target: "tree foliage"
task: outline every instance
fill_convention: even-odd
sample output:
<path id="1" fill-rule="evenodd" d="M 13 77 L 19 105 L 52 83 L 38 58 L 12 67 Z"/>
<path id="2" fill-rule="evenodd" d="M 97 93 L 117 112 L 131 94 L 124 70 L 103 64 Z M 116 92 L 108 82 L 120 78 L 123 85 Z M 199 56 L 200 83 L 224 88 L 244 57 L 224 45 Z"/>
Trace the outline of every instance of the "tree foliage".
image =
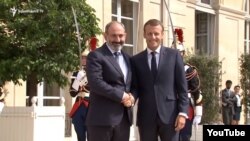
<path id="1" fill-rule="evenodd" d="M 203 111 L 202 122 L 205 123 L 209 123 L 216 122 L 218 119 L 219 109 L 220 111 L 219 104 L 219 90 L 220 74 L 221 64 L 216 57 L 196 56 L 192 56 L 188 58 L 187 58 L 186 62 L 196 67 L 198 71 L 200 79 L 201 86 L 200 87 L 202 92 L 203 100 Z"/>
<path id="2" fill-rule="evenodd" d="M 79 53 L 78 42 L 76 31 L 76 25 L 72 11 L 72 7 L 75 9 L 81 38 L 81 50 L 83 50 L 87 47 L 86 43 L 90 37 L 100 33 L 100 29 L 98 26 L 98 19 L 95 15 L 95 10 L 87 4 L 85 0 L 20 0 L 16 1 L 10 0 L 1 0 L 0 5 L 0 80 L 4 81 L 12 81 L 16 84 L 18 84 L 20 79 L 25 81 L 31 78 L 37 84 L 42 81 L 46 81 L 49 84 L 54 82 L 61 86 L 65 86 L 69 79 L 62 73 L 67 73 L 76 69 L 79 65 Z"/>
<path id="3" fill-rule="evenodd" d="M 243 104 L 245 108 L 244 109 L 245 120 L 243 121 L 248 121 L 247 118 L 248 117 L 250 116 L 248 115 L 247 115 L 250 110 L 250 54 L 243 54 L 245 55 L 241 55 L 240 61 L 241 75 L 241 79 L 240 79 L 242 91 L 243 99 Z M 248 122 L 247 124 L 249 124 Z"/>

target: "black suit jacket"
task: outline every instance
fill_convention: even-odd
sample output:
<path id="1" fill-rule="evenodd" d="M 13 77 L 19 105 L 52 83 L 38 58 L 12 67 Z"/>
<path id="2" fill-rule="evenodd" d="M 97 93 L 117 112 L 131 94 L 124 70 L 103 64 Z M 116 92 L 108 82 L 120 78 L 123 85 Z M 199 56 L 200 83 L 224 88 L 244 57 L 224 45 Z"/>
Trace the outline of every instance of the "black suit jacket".
<path id="1" fill-rule="evenodd" d="M 90 88 L 90 101 L 89 108 L 87 116 L 86 123 L 88 125 L 103 126 L 101 125 L 107 126 L 118 125 L 122 119 L 124 114 L 124 110 L 128 112 L 129 119 L 131 125 L 132 123 L 132 108 L 127 108 L 121 103 L 124 92 L 130 92 L 132 74 L 131 69 L 129 57 L 126 53 L 122 51 L 122 54 L 127 64 L 128 69 L 127 80 L 128 81 L 124 82 L 124 76 L 120 68 L 113 55 L 106 45 L 107 44 L 103 44 L 103 46 L 97 49 L 93 53 L 91 51 L 87 57 L 87 64 L 86 68 L 87 76 Z"/>
<path id="2" fill-rule="evenodd" d="M 177 116 L 179 112 L 187 113 L 188 107 L 187 82 L 185 76 L 184 68 L 184 64 L 182 59 L 178 51 L 173 49 L 161 46 L 160 55 L 158 67 L 158 71 L 155 82 L 153 80 L 153 76 L 149 67 L 147 50 L 144 51 L 132 57 L 133 78 L 133 82 L 132 91 L 139 100 L 138 104 L 137 121 L 137 125 L 147 125 L 155 122 L 157 113 L 164 124 L 174 123 Z"/>

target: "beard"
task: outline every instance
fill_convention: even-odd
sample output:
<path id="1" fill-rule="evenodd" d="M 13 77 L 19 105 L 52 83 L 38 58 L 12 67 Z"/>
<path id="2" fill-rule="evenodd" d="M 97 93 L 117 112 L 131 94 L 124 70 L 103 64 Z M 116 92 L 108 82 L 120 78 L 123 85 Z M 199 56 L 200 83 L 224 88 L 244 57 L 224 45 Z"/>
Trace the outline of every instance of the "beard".
<path id="1" fill-rule="evenodd" d="M 118 51 L 122 49 L 124 42 L 120 41 L 122 42 L 107 42 L 108 46 L 110 46 L 114 51 Z"/>

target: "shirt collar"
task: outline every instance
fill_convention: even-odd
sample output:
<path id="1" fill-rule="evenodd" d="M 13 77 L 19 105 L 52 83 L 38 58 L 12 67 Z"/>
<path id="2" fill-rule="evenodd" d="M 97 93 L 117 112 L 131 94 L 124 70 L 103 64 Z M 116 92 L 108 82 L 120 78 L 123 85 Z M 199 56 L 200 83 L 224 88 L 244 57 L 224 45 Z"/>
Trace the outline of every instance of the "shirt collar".
<path id="1" fill-rule="evenodd" d="M 156 52 L 156 54 L 159 54 L 160 52 L 161 46 L 157 47 L 157 48 L 154 52 Z M 152 53 L 150 52 L 153 52 L 152 50 L 148 48 L 147 49 L 147 53 L 150 54 Z"/>
<path id="2" fill-rule="evenodd" d="M 121 50 L 116 51 L 114 50 L 106 43 L 107 46 L 111 53 L 114 54 L 115 52 L 119 52 L 121 55 Z"/>

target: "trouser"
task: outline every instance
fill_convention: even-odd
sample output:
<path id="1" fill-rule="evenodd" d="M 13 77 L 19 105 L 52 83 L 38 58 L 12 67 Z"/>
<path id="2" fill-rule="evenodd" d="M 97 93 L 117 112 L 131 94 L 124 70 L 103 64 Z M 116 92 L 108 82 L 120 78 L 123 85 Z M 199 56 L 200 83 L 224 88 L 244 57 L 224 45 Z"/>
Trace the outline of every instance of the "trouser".
<path id="1" fill-rule="evenodd" d="M 79 107 L 72 118 L 72 122 L 74 126 L 77 136 L 78 141 L 86 141 L 86 135 L 87 129 L 85 123 L 87 111 L 88 110 L 87 107 L 85 107 L 82 103 L 80 107 L 79 105 Z"/>
<path id="2" fill-rule="evenodd" d="M 179 132 L 174 130 L 176 129 L 175 128 L 174 123 L 166 124 L 162 122 L 158 114 L 157 114 L 156 118 L 154 122 L 151 122 L 147 124 L 142 124 L 138 126 L 138 129 L 140 137 L 140 141 L 159 141 L 158 137 L 159 139 L 160 137 L 160 141 L 178 141 L 179 139 Z"/>
<path id="3" fill-rule="evenodd" d="M 223 121 L 224 125 L 231 125 L 233 115 L 232 108 L 228 106 L 223 106 L 222 109 L 222 113 Z"/>
<path id="4" fill-rule="evenodd" d="M 109 125 L 105 126 L 101 125 L 93 125 L 88 126 L 88 140 L 91 141 L 129 141 L 130 127 L 129 119 L 128 118 L 127 112 L 125 109 L 123 117 L 121 121 L 118 125 Z"/>
<path id="5" fill-rule="evenodd" d="M 190 141 L 190 139 L 192 135 L 192 121 L 194 120 L 187 119 L 184 127 L 180 132 L 180 134 L 179 141 Z"/>

